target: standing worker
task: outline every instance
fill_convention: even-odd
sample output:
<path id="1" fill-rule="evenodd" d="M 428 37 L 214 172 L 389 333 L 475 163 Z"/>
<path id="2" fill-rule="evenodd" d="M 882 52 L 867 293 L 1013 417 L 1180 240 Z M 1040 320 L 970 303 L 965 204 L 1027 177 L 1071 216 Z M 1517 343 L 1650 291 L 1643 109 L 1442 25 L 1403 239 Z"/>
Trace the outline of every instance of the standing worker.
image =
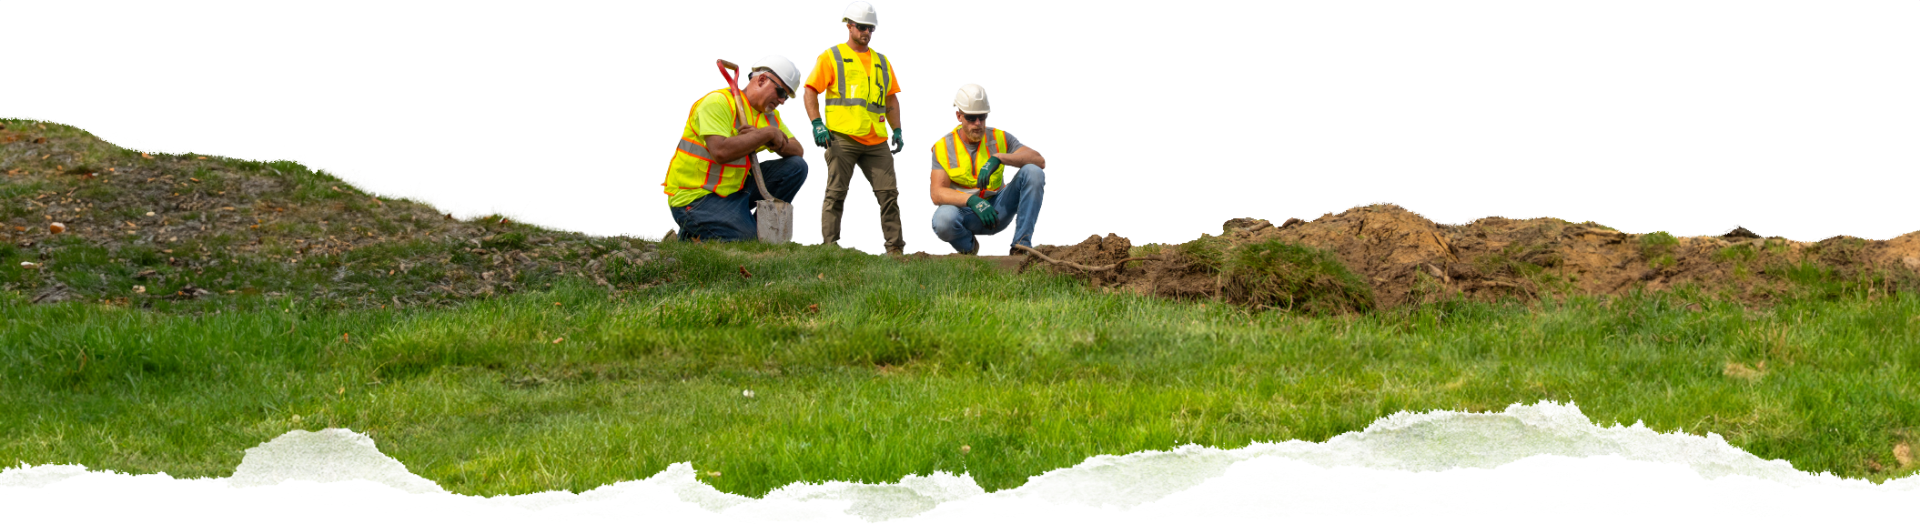
<path id="1" fill-rule="evenodd" d="M 776 108 L 794 95 L 791 87 L 799 83 L 798 67 L 782 56 L 767 56 L 752 67 L 746 87 L 740 90 L 745 110 L 728 87 L 712 91 L 693 104 L 663 184 L 673 218 L 679 226 L 679 239 L 718 241 L 755 240 L 758 236 L 757 220 L 752 211 L 754 201 L 765 199 L 751 179 L 747 154 L 768 150 L 782 157 L 759 163 L 767 191 L 780 200 L 789 201 L 798 193 L 808 174 L 802 147 L 785 126 Z"/>
<path id="2" fill-rule="evenodd" d="M 887 254 L 903 254 L 905 243 L 902 236 L 893 155 L 904 147 L 897 94 L 900 90 L 893 68 L 886 56 L 867 47 L 877 26 L 877 14 L 869 3 L 858 0 L 848 5 L 842 17 L 849 35 L 847 43 L 835 45 L 820 55 L 805 87 L 805 108 L 811 120 L 815 144 L 824 148 L 829 170 L 822 217 L 822 244 L 838 245 L 843 207 L 853 169 L 857 165 L 870 184 L 880 207 L 881 221 Z M 823 117 L 819 96 L 827 92 Z M 891 150 L 887 145 L 891 126 Z"/>
<path id="3" fill-rule="evenodd" d="M 932 202 L 937 206 L 931 223 L 935 234 L 961 254 L 974 255 L 980 250 L 975 235 L 998 233 L 1018 219 L 1011 245 L 1032 247 L 1032 236 L 1044 196 L 1046 162 L 1043 156 L 1004 130 L 987 127 L 985 123 L 990 110 L 985 89 L 974 83 L 959 88 L 954 104 L 959 125 L 951 132 L 934 142 L 930 189 Z M 1004 166 L 1016 166 L 1017 171 L 1010 181 L 1003 178 Z"/>

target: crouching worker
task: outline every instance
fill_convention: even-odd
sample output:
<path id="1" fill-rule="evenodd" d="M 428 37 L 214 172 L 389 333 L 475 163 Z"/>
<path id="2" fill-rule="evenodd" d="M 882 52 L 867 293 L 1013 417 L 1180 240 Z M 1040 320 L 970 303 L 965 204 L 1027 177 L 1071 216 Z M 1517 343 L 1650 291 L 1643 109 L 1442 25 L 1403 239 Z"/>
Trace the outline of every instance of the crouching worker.
<path id="1" fill-rule="evenodd" d="M 775 152 L 780 158 L 759 163 L 767 190 L 779 200 L 791 202 L 805 181 L 808 172 L 800 142 L 792 137 L 776 108 L 794 95 L 791 87 L 799 84 L 799 72 L 791 62 L 781 56 L 769 56 L 754 65 L 740 96 L 744 100 L 745 110 L 726 87 L 709 93 L 693 104 L 663 185 L 681 240 L 733 241 L 757 239 L 758 229 L 752 203 L 766 198 L 753 181 L 746 154 L 761 151 Z"/>
<path id="2" fill-rule="evenodd" d="M 960 88 L 954 103 L 959 127 L 934 143 L 931 179 L 931 198 L 936 207 L 932 222 L 933 230 L 941 240 L 949 242 L 957 252 L 970 255 L 978 254 L 976 235 L 992 235 L 1017 222 L 1011 245 L 1031 247 L 1035 224 L 1042 205 L 1045 183 L 1045 160 L 1039 152 L 1024 146 L 1012 135 L 1003 130 L 987 127 L 985 122 L 989 112 L 987 96 L 981 85 L 969 84 Z M 1005 166 L 1013 166 L 1017 171 L 1009 180 L 1004 177 Z"/>

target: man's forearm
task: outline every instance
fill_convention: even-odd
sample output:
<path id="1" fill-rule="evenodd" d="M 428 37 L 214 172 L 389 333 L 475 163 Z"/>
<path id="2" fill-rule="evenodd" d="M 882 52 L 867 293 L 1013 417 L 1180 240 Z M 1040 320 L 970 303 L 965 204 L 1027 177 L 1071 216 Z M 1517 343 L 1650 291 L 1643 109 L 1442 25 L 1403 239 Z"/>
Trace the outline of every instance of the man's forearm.
<path id="1" fill-rule="evenodd" d="M 806 87 L 803 99 L 805 110 L 810 120 L 821 118 L 820 101 L 820 93 L 812 88 Z"/>
<path id="2" fill-rule="evenodd" d="M 896 95 L 888 95 L 886 99 L 886 117 L 890 127 L 896 129 L 901 128 L 899 104 Z"/>
<path id="3" fill-rule="evenodd" d="M 1023 147 L 1016 151 L 999 155 L 1003 164 L 1018 169 L 1019 167 L 1031 164 L 1043 169 L 1046 167 L 1044 157 L 1031 148 Z"/>

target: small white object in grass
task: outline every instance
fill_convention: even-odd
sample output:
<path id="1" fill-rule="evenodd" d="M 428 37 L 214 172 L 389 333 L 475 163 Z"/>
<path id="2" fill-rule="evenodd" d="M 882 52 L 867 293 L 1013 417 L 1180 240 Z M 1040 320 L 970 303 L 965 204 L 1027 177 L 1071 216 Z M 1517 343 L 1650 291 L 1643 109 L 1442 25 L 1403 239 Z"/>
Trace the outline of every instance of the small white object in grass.
<path id="1" fill-rule="evenodd" d="M 63 233 L 66 229 L 63 223 L 59 222 L 53 222 L 49 224 L 49 229 L 50 233 L 57 234 Z"/>
<path id="2" fill-rule="evenodd" d="M 755 394 L 752 390 L 748 389 L 743 391 L 743 396 L 749 398 L 753 398 Z"/>
<path id="3" fill-rule="evenodd" d="M 35 268 L 39 266 L 39 264 L 33 262 L 27 261 L 23 261 L 19 264 L 24 268 Z"/>
<path id="4" fill-rule="evenodd" d="M 133 293 L 138 294 L 145 294 L 146 290 L 145 286 L 141 285 L 134 285 L 132 288 Z"/>
<path id="5" fill-rule="evenodd" d="M 147 216 L 154 216 L 155 214 L 154 212 L 150 211 L 145 214 Z"/>

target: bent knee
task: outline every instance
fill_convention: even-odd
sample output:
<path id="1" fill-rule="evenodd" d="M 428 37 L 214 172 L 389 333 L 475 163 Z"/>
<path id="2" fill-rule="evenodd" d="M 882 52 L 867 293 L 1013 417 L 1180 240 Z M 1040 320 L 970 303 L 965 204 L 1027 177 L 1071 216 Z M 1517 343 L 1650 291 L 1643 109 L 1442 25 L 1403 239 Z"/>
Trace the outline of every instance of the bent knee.
<path id="1" fill-rule="evenodd" d="M 1044 185 L 1046 180 L 1044 170 L 1037 165 L 1029 164 L 1020 168 L 1016 175 L 1026 179 L 1028 184 Z"/>

